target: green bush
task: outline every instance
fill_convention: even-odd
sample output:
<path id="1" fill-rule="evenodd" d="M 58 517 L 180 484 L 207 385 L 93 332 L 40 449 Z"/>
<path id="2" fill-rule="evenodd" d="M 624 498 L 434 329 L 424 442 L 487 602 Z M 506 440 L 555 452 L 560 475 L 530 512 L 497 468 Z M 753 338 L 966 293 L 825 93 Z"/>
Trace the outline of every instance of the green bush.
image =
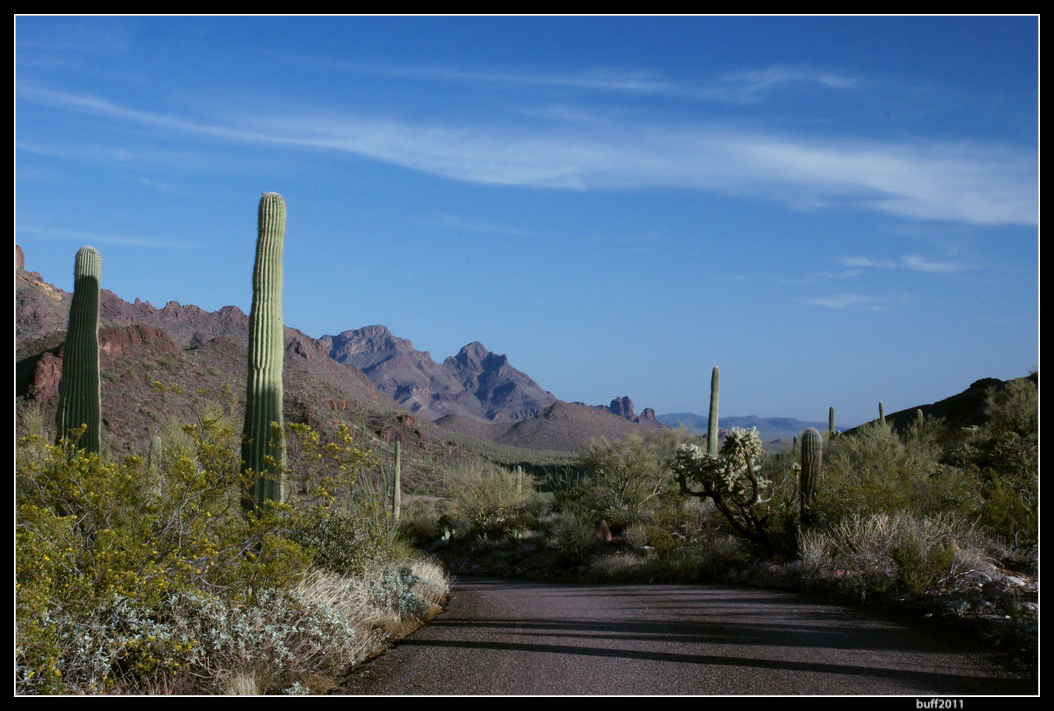
<path id="1" fill-rule="evenodd" d="M 817 500 L 817 517 L 820 522 L 835 523 L 851 515 L 905 512 L 921 515 L 935 514 L 944 511 L 956 511 L 964 516 L 973 517 L 979 509 L 981 502 L 976 481 L 960 468 L 942 463 L 942 449 L 934 434 L 936 425 L 924 425 L 930 432 L 913 432 L 904 438 L 891 428 L 876 423 L 859 429 L 851 435 L 837 437 L 830 442 L 825 453 L 823 484 Z"/>
<path id="2" fill-rule="evenodd" d="M 546 523 L 546 543 L 553 554 L 550 564 L 557 569 L 580 566 L 586 563 L 602 548 L 596 534 L 597 522 L 586 509 L 570 508 L 554 514 Z"/>
<path id="3" fill-rule="evenodd" d="M 582 465 L 590 474 L 579 482 L 579 504 L 589 509 L 597 520 L 604 519 L 616 526 L 628 526 L 640 521 L 663 493 L 673 487 L 670 477 L 670 463 L 678 445 L 688 435 L 678 430 L 661 429 L 643 436 L 635 433 L 613 442 L 603 438 L 591 442 L 582 458 Z"/>
<path id="4" fill-rule="evenodd" d="M 904 589 L 915 595 L 922 595 L 940 581 L 948 576 L 955 560 L 955 548 L 948 543 L 940 543 L 930 546 L 928 551 L 923 549 L 923 545 L 917 536 L 909 534 L 906 538 L 891 548 L 890 555 L 897 568 L 897 581 Z"/>
<path id="5" fill-rule="evenodd" d="M 987 553 L 990 542 L 972 525 L 952 514 L 919 516 L 904 511 L 893 514 L 852 514 L 825 528 L 806 531 L 802 538 L 802 559 L 817 579 L 829 579 L 864 598 L 883 597 L 902 592 L 920 595 L 970 569 L 994 574 L 995 569 Z"/>
<path id="6" fill-rule="evenodd" d="M 349 508 L 349 491 L 368 457 L 352 445 L 349 437 L 319 444 L 319 457 L 309 456 L 299 474 L 300 487 L 294 505 L 276 506 L 257 515 L 245 515 L 239 501 L 249 481 L 241 474 L 236 435 L 226 418 L 216 415 L 183 428 L 182 437 L 169 438 L 158 466 L 149 477 L 141 459 L 132 456 L 116 463 L 67 445 L 50 446 L 36 434 L 18 441 L 16 474 L 16 683 L 19 693 L 89 691 L 120 686 L 127 688 L 178 672 L 193 655 L 192 638 L 165 637 L 150 631 L 150 625 L 162 623 L 173 600 L 202 595 L 234 609 L 254 605 L 301 580 L 312 562 L 342 571 L 365 566 L 361 559 L 376 557 L 367 546 L 348 545 L 352 534 L 370 536 L 363 508 Z M 301 533 L 320 530 L 327 535 L 314 539 Z"/>
<path id="7" fill-rule="evenodd" d="M 455 530 L 460 534 L 474 538 L 501 539 L 513 532 L 529 530 L 537 526 L 537 506 L 531 504 L 537 500 L 532 478 L 528 476 L 523 477 L 522 486 L 518 489 L 516 473 L 495 465 L 477 463 L 463 466 L 447 473 L 446 483 L 451 509 L 440 522 L 440 526 Z"/>

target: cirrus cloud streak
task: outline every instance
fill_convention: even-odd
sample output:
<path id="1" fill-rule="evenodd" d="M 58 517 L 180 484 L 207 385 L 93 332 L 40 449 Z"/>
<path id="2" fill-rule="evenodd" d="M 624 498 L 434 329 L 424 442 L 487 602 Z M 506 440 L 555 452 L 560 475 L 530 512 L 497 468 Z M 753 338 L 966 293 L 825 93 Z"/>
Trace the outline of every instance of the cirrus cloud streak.
<path id="1" fill-rule="evenodd" d="M 627 120 L 591 125 L 475 124 L 369 116 L 353 112 L 275 113 L 244 119 L 244 114 L 198 119 L 138 110 L 93 97 L 21 86 L 17 94 L 24 100 L 183 134 L 198 134 L 219 140 L 268 143 L 351 153 L 463 182 L 549 189 L 599 190 L 683 188 L 742 195 L 794 205 L 839 206 L 873 210 L 908 219 L 948 221 L 981 225 L 1038 223 L 1038 159 L 1021 150 L 1002 146 L 930 141 L 907 142 L 835 139 L 749 132 L 709 124 L 668 124 Z"/>

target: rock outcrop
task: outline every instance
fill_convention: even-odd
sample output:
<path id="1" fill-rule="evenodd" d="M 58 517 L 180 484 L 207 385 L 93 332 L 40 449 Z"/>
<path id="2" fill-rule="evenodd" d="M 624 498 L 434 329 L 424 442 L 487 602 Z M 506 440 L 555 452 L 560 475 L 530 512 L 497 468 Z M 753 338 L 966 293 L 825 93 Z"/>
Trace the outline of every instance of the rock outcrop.
<path id="1" fill-rule="evenodd" d="M 424 418 L 435 419 L 450 415 L 460 415 L 500 422 L 511 422 L 529 419 L 557 400 L 554 396 L 541 388 L 528 376 L 510 365 L 507 356 L 493 353 L 479 342 L 470 343 L 441 363 L 435 362 L 427 351 L 416 350 L 410 340 L 395 337 L 385 326 L 373 325 L 331 336 L 325 336 L 319 341 L 328 345 L 330 357 L 339 362 L 357 367 L 380 389 L 409 411 Z"/>

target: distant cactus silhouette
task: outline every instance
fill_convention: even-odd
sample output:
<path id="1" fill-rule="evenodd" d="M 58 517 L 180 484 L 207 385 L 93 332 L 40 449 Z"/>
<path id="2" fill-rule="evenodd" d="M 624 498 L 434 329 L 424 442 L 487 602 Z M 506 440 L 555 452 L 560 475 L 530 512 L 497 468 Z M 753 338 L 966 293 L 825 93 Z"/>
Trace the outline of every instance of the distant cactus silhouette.
<path id="1" fill-rule="evenodd" d="M 86 427 L 77 445 L 89 452 L 99 453 L 101 446 L 101 393 L 99 351 L 99 304 L 101 269 L 101 255 L 93 247 L 83 247 L 77 253 L 75 261 L 74 287 L 64 348 L 56 424 L 56 440 L 60 441 L 69 436 L 71 430 Z"/>
<path id="2" fill-rule="evenodd" d="M 835 411 L 833 405 L 829 409 L 829 428 L 828 433 L 829 437 L 833 437 L 836 431 L 835 428 Z"/>
<path id="3" fill-rule="evenodd" d="M 247 400 L 242 442 L 242 460 L 244 468 L 253 472 L 256 477 L 243 503 L 250 510 L 257 510 L 271 501 L 280 502 L 284 500 L 283 469 L 285 460 L 282 442 L 283 412 L 283 386 L 282 379 L 284 347 L 282 309 L 282 259 L 286 218 L 285 201 L 276 193 L 264 193 L 260 201 L 258 215 L 258 240 L 253 276 L 253 298 L 249 320 L 249 335 Z"/>
<path id="4" fill-rule="evenodd" d="M 714 366 L 712 372 L 711 385 L 710 404 L 708 420 L 707 439 L 707 449 L 710 456 L 718 456 L 718 435 L 719 431 L 718 426 L 719 404 L 720 373 L 718 367 Z"/>
<path id="5" fill-rule="evenodd" d="M 879 420 L 882 425 L 885 425 L 886 423 L 884 408 L 884 404 L 880 401 L 878 404 L 879 414 Z"/>

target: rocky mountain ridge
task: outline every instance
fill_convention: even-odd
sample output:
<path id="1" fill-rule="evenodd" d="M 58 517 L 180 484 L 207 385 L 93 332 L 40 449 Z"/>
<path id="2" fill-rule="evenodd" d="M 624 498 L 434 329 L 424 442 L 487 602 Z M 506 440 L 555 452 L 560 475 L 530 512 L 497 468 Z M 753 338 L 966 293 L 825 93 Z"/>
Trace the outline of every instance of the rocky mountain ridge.
<path id="1" fill-rule="evenodd" d="M 399 409 L 415 413 L 420 421 L 456 416 L 449 424 L 470 420 L 507 425 L 539 420 L 523 430 L 538 438 L 538 447 L 575 449 L 593 436 L 609 436 L 638 420 L 627 397 L 628 410 L 613 418 L 606 407 L 585 409 L 606 412 L 601 419 L 560 401 L 510 364 L 506 355 L 492 353 L 477 341 L 437 364 L 427 352 L 417 351 L 410 340 L 395 337 L 385 326 L 370 326 L 317 340 L 287 325 L 285 337 L 286 418 L 322 427 L 348 415 L 348 409 L 383 419 L 394 419 Z M 138 299 L 130 304 L 104 288 L 100 295 L 100 331 L 105 399 L 116 405 L 107 409 L 105 424 L 115 439 L 130 442 L 147 437 L 172 416 L 192 418 L 195 404 L 188 402 L 181 409 L 158 405 L 154 383 L 177 384 L 185 390 L 218 392 L 228 385 L 241 393 L 245 378 L 248 317 L 238 307 L 226 306 L 214 312 L 172 301 L 160 309 Z M 23 251 L 16 245 L 16 397 L 43 406 L 46 421 L 56 405 L 71 294 L 46 283 L 39 273 L 26 271 Z M 502 440 L 532 448 L 531 435 L 502 435 Z M 551 417 L 554 405 L 566 416 Z M 547 433 L 558 426 L 560 435 Z M 642 420 L 650 421 L 647 409 Z"/>

